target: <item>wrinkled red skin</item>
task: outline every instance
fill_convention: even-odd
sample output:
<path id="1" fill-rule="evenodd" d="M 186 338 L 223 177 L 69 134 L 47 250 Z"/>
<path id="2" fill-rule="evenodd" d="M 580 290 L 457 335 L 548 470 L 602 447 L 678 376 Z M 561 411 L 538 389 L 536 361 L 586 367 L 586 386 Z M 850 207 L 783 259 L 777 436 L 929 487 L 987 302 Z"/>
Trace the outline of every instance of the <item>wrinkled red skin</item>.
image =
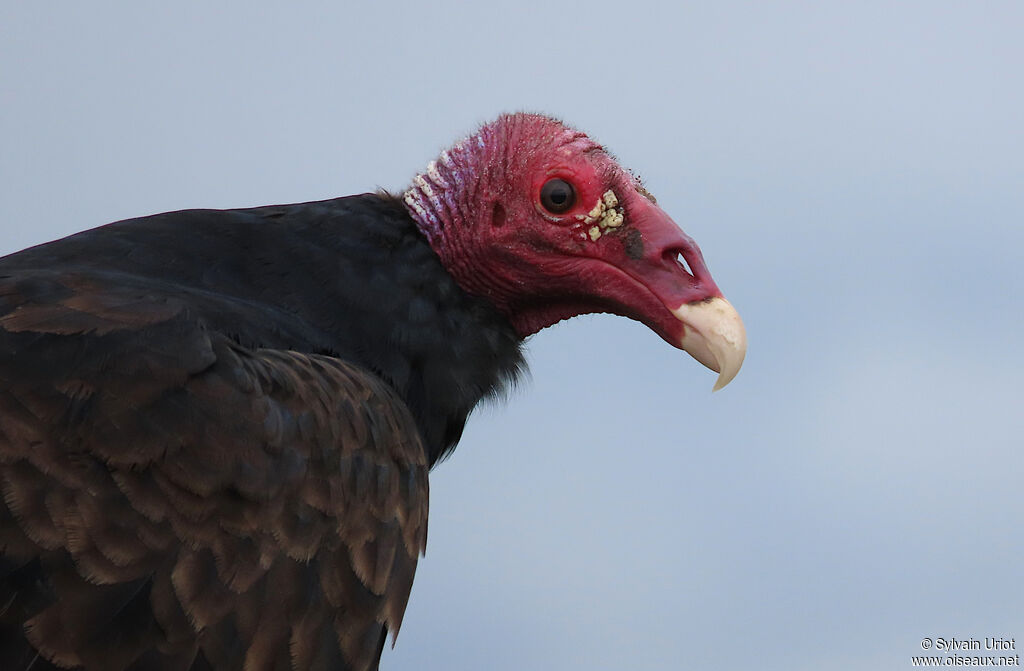
<path id="1" fill-rule="evenodd" d="M 642 322 L 678 348 L 686 326 L 670 311 L 684 304 L 721 295 L 706 266 L 699 248 L 646 193 L 632 175 L 617 164 L 605 150 L 585 136 L 545 116 L 520 114 L 502 117 L 449 151 L 451 170 L 441 169 L 451 191 L 432 203 L 420 199 L 443 224 L 433 229 L 421 225 L 446 267 L 466 291 L 489 298 L 506 315 L 523 338 L 561 320 L 585 313 L 609 312 Z M 607 229 L 594 241 L 587 231 L 597 223 L 581 221 L 610 189 L 616 194 L 624 216 L 622 226 Z M 575 187 L 576 200 L 567 212 L 556 214 L 546 211 L 540 200 L 541 187 L 552 178 L 561 178 Z M 692 275 L 676 259 L 681 254 Z M 423 217 L 410 208 L 418 222 Z"/>

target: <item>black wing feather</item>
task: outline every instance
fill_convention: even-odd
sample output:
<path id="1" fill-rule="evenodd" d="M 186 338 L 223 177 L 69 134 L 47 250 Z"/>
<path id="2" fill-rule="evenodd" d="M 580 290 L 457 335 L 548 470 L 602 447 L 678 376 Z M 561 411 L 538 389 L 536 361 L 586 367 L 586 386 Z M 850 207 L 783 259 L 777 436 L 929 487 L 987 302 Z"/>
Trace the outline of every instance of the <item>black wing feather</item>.
<path id="1" fill-rule="evenodd" d="M 84 666 L 88 669 L 375 669 L 387 631 L 397 632 L 425 540 L 428 490 L 426 454 L 410 411 L 392 389 L 368 371 L 329 356 L 270 349 L 251 349 L 207 327 L 182 301 L 127 284 L 111 284 L 93 275 L 38 271 L 0 279 L 0 549 L 0 652 L 8 669 Z"/>

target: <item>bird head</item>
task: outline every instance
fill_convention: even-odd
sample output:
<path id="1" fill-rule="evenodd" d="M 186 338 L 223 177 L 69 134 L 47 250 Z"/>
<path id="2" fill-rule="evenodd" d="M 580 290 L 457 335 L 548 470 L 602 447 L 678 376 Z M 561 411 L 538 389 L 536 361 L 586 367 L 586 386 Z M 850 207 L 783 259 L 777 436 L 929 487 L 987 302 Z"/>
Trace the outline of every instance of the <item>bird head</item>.
<path id="1" fill-rule="evenodd" d="M 534 114 L 505 115 L 445 151 L 415 178 L 403 197 L 406 207 L 450 273 L 465 291 L 488 299 L 505 314 L 522 338 L 561 320 L 585 313 L 609 312 L 637 320 L 720 375 L 714 389 L 724 387 L 739 371 L 745 354 L 746 338 L 742 320 L 712 279 L 698 246 L 659 206 L 634 175 L 625 169 L 601 146 L 582 133 L 548 117 Z"/>

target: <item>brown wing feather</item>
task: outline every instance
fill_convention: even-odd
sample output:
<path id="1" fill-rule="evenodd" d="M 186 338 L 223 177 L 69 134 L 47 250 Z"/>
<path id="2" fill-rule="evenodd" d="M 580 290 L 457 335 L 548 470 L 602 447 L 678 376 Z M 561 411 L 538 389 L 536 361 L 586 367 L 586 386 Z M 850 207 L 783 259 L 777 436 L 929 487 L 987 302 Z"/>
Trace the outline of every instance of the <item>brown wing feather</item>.
<path id="1" fill-rule="evenodd" d="M 220 334 L 207 332 L 182 304 L 63 278 L 56 299 L 40 302 L 38 282 L 28 287 L 3 279 L 0 287 L 0 425 L 0 655 L 9 669 L 83 666 L 88 669 L 375 669 L 386 634 L 399 628 L 426 533 L 428 468 L 414 421 L 397 394 L 371 373 L 331 357 L 289 351 L 244 349 Z"/>

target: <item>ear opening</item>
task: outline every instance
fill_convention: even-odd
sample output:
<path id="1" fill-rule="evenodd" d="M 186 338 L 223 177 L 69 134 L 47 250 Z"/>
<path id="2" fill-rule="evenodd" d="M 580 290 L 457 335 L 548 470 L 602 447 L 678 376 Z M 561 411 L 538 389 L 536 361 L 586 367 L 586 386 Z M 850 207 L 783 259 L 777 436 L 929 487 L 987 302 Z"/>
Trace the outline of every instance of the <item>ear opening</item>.
<path id="1" fill-rule="evenodd" d="M 492 226 L 497 227 L 501 227 L 505 224 L 506 218 L 506 213 L 505 209 L 501 203 L 497 201 L 495 201 L 492 206 L 491 221 Z"/>

